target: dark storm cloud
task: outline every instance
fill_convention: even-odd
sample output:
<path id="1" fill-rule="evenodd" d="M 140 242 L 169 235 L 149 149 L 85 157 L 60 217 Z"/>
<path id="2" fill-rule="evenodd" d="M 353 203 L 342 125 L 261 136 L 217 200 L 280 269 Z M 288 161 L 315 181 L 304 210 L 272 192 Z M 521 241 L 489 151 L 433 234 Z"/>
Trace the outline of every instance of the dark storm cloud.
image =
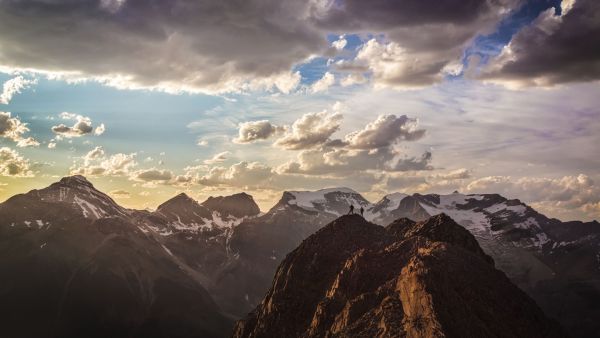
<path id="1" fill-rule="evenodd" d="M 369 1 L 359 0 L 345 0 L 332 8 L 323 15 L 317 15 L 315 21 L 325 27 L 332 29 L 368 29 L 385 30 L 400 27 L 447 23 L 456 24 L 464 24 L 478 20 L 482 15 L 486 15 L 495 10 L 504 1 L 472 0 L 449 0 L 445 1 L 433 0 L 406 0 L 402 1 L 386 0 L 373 0 Z"/>
<path id="2" fill-rule="evenodd" d="M 263 1 L 259 0 L 229 1 L 195 1 L 187 0 L 165 1 L 127 0 L 78 1 L 70 0 L 0 1 L 0 64 L 8 67 L 79 73 L 83 76 L 111 76 L 114 85 L 169 86 L 176 90 L 182 87 L 218 91 L 241 87 L 248 80 L 269 78 L 273 81 L 253 84 L 265 86 L 287 80 L 282 74 L 289 72 L 293 64 L 326 47 L 325 36 L 303 20 L 309 4 L 298 1 Z"/>
<path id="3" fill-rule="evenodd" d="M 190 90 L 208 93 L 276 88 L 285 93 L 292 91 L 300 83 L 301 75 L 290 71 L 294 66 L 315 55 L 326 55 L 328 48 L 326 36 L 331 33 L 368 33 L 379 38 L 361 46 L 357 58 L 335 66 L 340 70 L 354 76 L 370 73 L 374 85 L 385 87 L 420 87 L 441 81 L 445 74 L 460 74 L 463 52 L 476 35 L 493 31 L 499 22 L 521 4 L 522 0 L 375 0 L 371 1 L 349 0 L 225 0 L 221 1 L 195 0 L 158 1 L 154 0 L 0 0 L 0 68 L 5 69 L 31 69 L 71 78 L 91 78 L 121 88 L 157 88 L 169 91 Z M 512 47 L 518 60 L 498 63 L 486 77 L 515 80 L 530 78 L 553 83 L 598 78 L 598 1 L 580 0 L 550 33 L 544 26 L 528 28 L 513 38 Z"/>
<path id="4" fill-rule="evenodd" d="M 575 1 L 562 1 L 562 15 L 555 15 L 554 10 L 550 9 L 542 13 L 530 26 L 525 28 L 515 35 L 510 43 L 497 58 L 492 61 L 488 69 L 482 74 L 482 78 L 500 82 L 505 82 L 517 85 L 541 85 L 545 86 L 574 81 L 590 81 L 600 79 L 600 2 L 596 0 L 579 0 Z"/>

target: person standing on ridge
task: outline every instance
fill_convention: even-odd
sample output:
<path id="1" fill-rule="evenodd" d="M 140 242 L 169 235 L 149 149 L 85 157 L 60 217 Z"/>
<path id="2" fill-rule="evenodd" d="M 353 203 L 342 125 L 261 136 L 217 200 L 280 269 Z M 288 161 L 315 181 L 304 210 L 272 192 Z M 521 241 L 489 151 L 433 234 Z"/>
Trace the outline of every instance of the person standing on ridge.
<path id="1" fill-rule="evenodd" d="M 349 211 L 348 215 L 349 214 L 354 214 L 354 207 L 351 203 Z"/>
<path id="2" fill-rule="evenodd" d="M 364 207 L 361 206 L 360 211 L 361 217 L 365 218 L 364 217 Z"/>

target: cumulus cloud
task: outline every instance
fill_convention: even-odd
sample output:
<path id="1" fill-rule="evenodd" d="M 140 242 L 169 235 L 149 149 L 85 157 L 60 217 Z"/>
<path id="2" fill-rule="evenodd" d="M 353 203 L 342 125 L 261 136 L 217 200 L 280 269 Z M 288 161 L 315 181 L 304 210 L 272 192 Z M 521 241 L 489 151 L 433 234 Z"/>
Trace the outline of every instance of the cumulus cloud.
<path id="1" fill-rule="evenodd" d="M 233 139 L 233 142 L 242 144 L 245 143 L 251 143 L 260 140 L 265 140 L 283 131 L 285 128 L 277 126 L 266 120 L 256 121 L 244 122 L 239 124 L 238 135 L 237 137 Z"/>
<path id="2" fill-rule="evenodd" d="M 100 176 L 104 175 L 109 176 L 126 176 L 132 173 L 134 168 L 137 166 L 137 162 L 135 161 L 136 153 L 126 154 L 122 153 L 118 153 L 111 155 L 107 155 L 102 147 L 96 147 L 82 157 L 83 163 L 75 163 L 70 170 L 71 174 L 77 174 L 89 176 Z"/>
<path id="3" fill-rule="evenodd" d="M 11 140 L 17 142 L 21 139 L 23 134 L 29 131 L 29 129 L 25 123 L 22 123 L 18 117 L 11 117 L 11 112 L 0 112 L 0 136 Z"/>
<path id="4" fill-rule="evenodd" d="M 36 147 L 40 145 L 40 143 L 32 137 L 29 137 L 21 139 L 17 142 L 17 147 Z"/>
<path id="5" fill-rule="evenodd" d="M 104 124 L 103 123 L 94 129 L 94 135 L 98 135 L 96 136 L 102 135 L 105 131 L 106 129 Z"/>
<path id="6" fill-rule="evenodd" d="M 312 2 L 290 0 L 208 1 L 190 1 L 180 0 L 157 3 L 142 1 L 101 1 L 79 2 L 60 0 L 50 1 L 0 2 L 0 43 L 3 47 L 0 56 L 0 65 L 20 69 L 32 69 L 48 72 L 53 75 L 81 79 L 91 78 L 119 88 L 152 88 L 174 91 L 186 90 L 213 93 L 259 88 L 274 88 L 287 93 L 296 86 L 299 80 L 299 74 L 290 72 L 291 67 L 328 46 L 323 33 L 308 22 L 307 17 L 311 14 Z"/>
<path id="7" fill-rule="evenodd" d="M 175 176 L 171 171 L 161 169 L 152 168 L 140 170 L 132 174 L 131 178 L 138 181 L 152 182 L 159 181 L 166 182 L 171 180 Z"/>
<path id="8" fill-rule="evenodd" d="M 213 186 L 224 185 L 240 187 L 251 186 L 258 186 L 272 176 L 272 169 L 266 165 L 256 162 L 248 162 L 242 161 L 227 168 L 223 167 L 213 167 L 204 175 L 199 178 L 199 183 L 208 186 Z"/>
<path id="9" fill-rule="evenodd" d="M 226 161 L 231 153 L 228 151 L 224 151 L 226 152 L 223 152 L 216 154 L 211 158 L 203 161 L 204 164 L 210 164 L 208 165 L 220 163 Z"/>
<path id="10" fill-rule="evenodd" d="M 95 160 L 99 159 L 104 158 L 105 154 L 103 147 L 99 146 L 97 146 L 92 150 L 87 153 L 84 157 L 84 160 L 86 164 L 88 164 Z"/>
<path id="11" fill-rule="evenodd" d="M 485 67 L 479 77 L 485 80 L 515 87 L 529 86 L 533 85 L 546 86 L 576 81 L 592 81 L 600 79 L 600 22 L 600 2 L 593 0 L 564 0 L 561 5 L 563 10 L 560 15 L 555 14 L 554 7 L 542 12 L 532 24 L 515 34 L 509 44 L 503 48 L 502 52 Z"/>
<path id="12" fill-rule="evenodd" d="M 347 40 L 346 40 L 344 35 L 340 35 L 338 39 L 338 40 L 332 42 L 332 47 L 338 50 L 341 50 L 345 48 L 347 44 Z"/>
<path id="13" fill-rule="evenodd" d="M 79 137 L 90 134 L 100 135 L 104 133 L 105 129 L 104 123 L 94 129 L 90 118 L 75 114 L 66 112 L 60 114 L 61 118 L 68 120 L 75 120 L 74 126 L 68 126 L 62 123 L 58 125 L 51 128 L 53 132 L 61 137 L 71 138 L 75 137 Z"/>
<path id="14" fill-rule="evenodd" d="M 19 177 L 30 177 L 34 175 L 31 169 L 29 160 L 25 159 L 17 152 L 7 147 L 0 147 L 0 175 L 4 176 Z"/>
<path id="15" fill-rule="evenodd" d="M 418 128 L 416 119 L 412 119 L 405 116 L 381 115 L 374 121 L 368 124 L 362 129 L 349 133 L 342 139 L 331 139 L 330 137 L 339 127 L 338 123 L 335 129 L 319 138 L 317 142 L 310 142 L 311 147 L 296 147 L 287 149 L 304 149 L 297 158 L 282 165 L 277 168 L 278 173 L 287 173 L 321 175 L 325 174 L 346 175 L 356 172 L 369 170 L 394 171 L 430 170 L 431 152 L 426 152 L 418 156 L 407 156 L 400 151 L 398 147 L 403 141 L 415 141 L 424 136 L 425 130 Z M 313 128 L 297 128 L 296 134 L 302 134 L 299 130 L 317 130 Z M 275 143 L 277 145 L 280 140 Z"/>
<path id="16" fill-rule="evenodd" d="M 37 80 L 33 79 L 34 80 L 26 79 L 22 76 L 17 76 L 7 81 L 3 85 L 3 90 L 0 96 L 0 103 L 5 104 L 9 104 L 12 99 L 14 95 L 20 93 L 24 89 L 26 89 L 33 85 L 37 83 Z"/>
<path id="17" fill-rule="evenodd" d="M 373 122 L 366 125 L 364 129 L 346 135 L 345 140 L 349 147 L 355 149 L 374 149 L 388 147 L 395 143 L 402 141 L 412 141 L 417 140 L 423 137 L 425 133 L 425 129 L 418 129 L 418 120 L 409 118 L 405 115 L 397 117 L 394 115 L 390 114 L 380 116 Z"/>
<path id="18" fill-rule="evenodd" d="M 10 112 L 0 112 L 0 137 L 8 139 L 14 142 L 17 142 L 17 146 L 20 147 L 39 146 L 39 142 L 31 137 L 24 138 L 23 135 L 29 131 L 27 124 L 22 122 L 18 117 L 12 117 Z"/>
<path id="19" fill-rule="evenodd" d="M 326 72 L 323 76 L 323 77 L 316 81 L 311 87 L 311 91 L 314 93 L 323 92 L 328 90 L 331 86 L 335 84 L 335 77 L 332 73 L 328 72 Z"/>
<path id="20" fill-rule="evenodd" d="M 284 149 L 293 150 L 309 149 L 318 146 L 322 145 L 327 142 L 334 133 L 339 130 L 343 116 L 335 107 L 333 112 L 324 111 L 317 113 L 307 113 L 297 120 L 288 128 L 283 136 L 275 141 L 275 145 Z"/>
<path id="21" fill-rule="evenodd" d="M 365 65 L 371 73 L 372 79 L 376 88 L 386 87 L 407 88 L 417 88 L 432 84 L 440 81 L 443 75 L 441 71 L 445 64 L 454 60 L 438 60 L 409 54 L 405 48 L 402 48 L 400 44 L 393 42 L 386 43 L 371 39 L 361 47 L 356 58 L 357 63 Z"/>

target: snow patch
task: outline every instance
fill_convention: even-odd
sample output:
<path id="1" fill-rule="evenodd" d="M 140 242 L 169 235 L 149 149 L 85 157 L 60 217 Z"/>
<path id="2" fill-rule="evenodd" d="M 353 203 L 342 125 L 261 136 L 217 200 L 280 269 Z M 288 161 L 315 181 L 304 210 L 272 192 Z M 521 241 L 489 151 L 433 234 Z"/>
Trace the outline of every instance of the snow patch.
<path id="1" fill-rule="evenodd" d="M 165 251 L 166 252 L 171 256 L 174 257 L 174 255 L 172 253 L 165 245 L 161 244 L 162 247 Z"/>
<path id="2" fill-rule="evenodd" d="M 96 219 L 102 218 L 106 213 L 101 209 L 97 207 L 93 204 L 75 195 L 73 200 L 75 204 L 77 204 L 83 213 L 84 217 L 88 218 L 91 213 Z"/>

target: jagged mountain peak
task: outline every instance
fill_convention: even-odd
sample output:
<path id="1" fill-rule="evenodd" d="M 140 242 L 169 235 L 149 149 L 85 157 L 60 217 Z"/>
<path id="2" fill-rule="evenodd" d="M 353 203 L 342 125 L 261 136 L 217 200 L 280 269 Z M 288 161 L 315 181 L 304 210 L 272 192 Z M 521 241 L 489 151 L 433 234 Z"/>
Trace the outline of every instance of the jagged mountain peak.
<path id="1" fill-rule="evenodd" d="M 403 229 L 395 232 L 403 237 L 422 236 L 435 241 L 445 242 L 460 246 L 480 256 L 486 261 L 494 265 L 493 259 L 484 253 L 474 236 L 467 230 L 463 227 L 459 225 L 450 217 L 444 213 L 442 213 L 431 217 L 424 221 L 420 222 L 407 223 L 404 221 L 406 225 Z M 388 227 L 392 228 L 396 222 L 403 222 L 402 219 L 393 223 Z"/>
<path id="2" fill-rule="evenodd" d="M 93 188 L 93 184 L 85 177 L 81 175 L 72 175 L 74 176 L 69 176 L 61 178 L 61 180 L 57 183 L 59 184 L 68 186 L 72 187 L 85 186 L 91 188 Z"/>
<path id="3" fill-rule="evenodd" d="M 7 208 L 19 209 L 18 205 L 25 205 L 28 210 L 29 215 L 25 214 L 20 214 L 18 218 L 31 219 L 33 214 L 45 214 L 51 207 L 47 204 L 57 204 L 61 206 L 75 211 L 84 218 L 97 219 L 109 217 L 127 217 L 129 213 L 126 209 L 117 204 L 111 197 L 95 188 L 92 183 L 83 176 L 79 175 L 65 177 L 45 188 L 37 190 L 33 190 L 26 193 L 13 196 L 5 202 Z M 22 222 L 31 222 L 28 220 Z"/>
<path id="4" fill-rule="evenodd" d="M 456 242 L 434 238 L 442 230 L 451 237 L 465 235 L 445 214 L 420 223 L 407 220 L 403 222 L 408 231 L 403 236 L 390 236 L 388 232 L 393 226 L 386 228 L 368 222 L 358 215 L 347 215 L 336 219 L 308 238 L 280 264 L 270 290 L 261 304 L 245 320 L 238 322 L 233 337 L 300 337 L 353 336 L 402 337 L 486 336 L 493 332 L 496 336 L 559 337 L 564 335 L 557 324 L 547 319 L 534 302 L 477 253 L 460 247 Z"/>
<path id="5" fill-rule="evenodd" d="M 199 203 L 195 200 L 183 192 L 182 192 L 164 202 L 158 206 L 157 211 L 165 210 L 166 209 L 175 205 L 199 205 Z"/>

